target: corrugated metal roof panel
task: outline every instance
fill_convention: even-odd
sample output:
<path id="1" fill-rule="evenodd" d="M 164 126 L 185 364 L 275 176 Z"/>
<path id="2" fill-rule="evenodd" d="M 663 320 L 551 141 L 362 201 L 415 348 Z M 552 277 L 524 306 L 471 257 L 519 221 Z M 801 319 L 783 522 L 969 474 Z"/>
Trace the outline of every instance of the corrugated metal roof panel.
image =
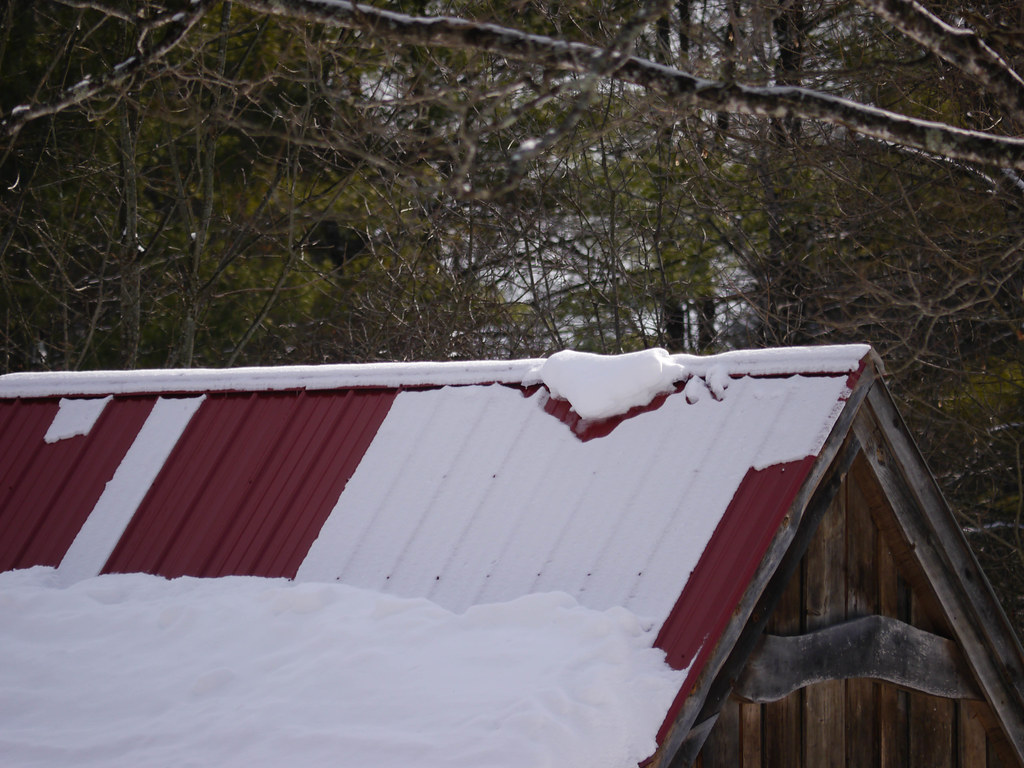
<path id="1" fill-rule="evenodd" d="M 802 460 L 779 464 L 760 470 L 749 470 L 739 486 L 677 602 L 655 641 L 656 646 L 666 650 L 669 663 L 676 668 L 685 668 L 699 651 L 710 652 L 732 611 L 757 568 L 779 525 L 813 464 L 813 456 Z M 694 636 L 693 627 L 701 627 L 701 635 Z"/>
<path id="2" fill-rule="evenodd" d="M 107 562 L 104 572 L 142 571 L 167 576 L 218 576 L 234 574 L 292 577 L 392 402 L 395 392 L 384 390 L 350 390 L 339 393 L 272 392 L 210 395 L 200 407 Z"/>
<path id="3" fill-rule="evenodd" d="M 549 397 L 545 388 L 496 384 L 403 390 L 363 388 L 316 391 L 293 389 L 209 393 L 203 398 L 162 398 L 153 419 L 146 418 L 156 398 L 117 397 L 87 436 L 44 445 L 42 439 L 58 408 L 56 399 L 0 400 L 9 459 L 0 501 L 5 567 L 58 562 L 130 445 L 143 459 L 154 432 L 155 466 L 123 520 L 103 527 L 105 571 L 142 571 L 170 576 L 246 574 L 344 582 L 405 596 L 424 596 L 454 610 L 540 591 L 565 591 L 592 608 L 626 607 L 656 624 L 674 665 L 688 665 L 697 645 L 677 627 L 688 603 L 679 601 L 708 568 L 718 568 L 729 581 L 760 559 L 759 543 L 775 529 L 779 502 L 789 490 L 777 484 L 748 492 L 756 471 L 802 461 L 819 450 L 845 401 L 850 352 L 832 351 L 828 360 L 837 374 L 787 375 L 780 355 L 735 358 L 769 372 L 766 378 L 744 375 L 711 359 L 680 389 L 611 423 L 587 424 Z M 714 536 L 734 513 L 743 523 L 717 551 Z M 732 598 L 723 594 L 697 607 L 717 611 Z M 95 566 L 92 554 L 77 563 L 76 575 Z M 42 477 L 59 478 L 53 489 L 39 481 Z M 814 368 L 805 353 L 798 368 Z M 719 594 L 704 584 L 699 594 Z"/>
<path id="4" fill-rule="evenodd" d="M 335 580 L 407 596 L 425 596 L 457 612 L 475 603 L 510 599 L 529 592 L 560 590 L 597 609 L 619 605 L 663 624 L 748 470 L 798 460 L 817 451 L 835 420 L 847 390 L 844 376 L 733 379 L 720 401 L 708 392 L 692 404 L 684 393 L 671 394 L 659 408 L 625 420 L 605 437 L 584 442 L 546 410 L 544 390 L 526 397 L 517 389 L 501 386 L 450 388 L 400 394 L 298 573 L 299 579 Z M 751 525 L 773 525 L 771 503 L 744 508 Z M 754 551 L 736 549 L 735 558 L 755 557 Z"/>
<path id="5" fill-rule="evenodd" d="M 0 454 L 0 571 L 37 565 L 58 565 L 116 470 L 152 408 L 156 397 L 133 398 L 119 398 L 107 405 L 89 434 L 46 443 L 43 438 L 60 409 L 59 400 L 0 400 L 0 427 L 5 436 Z"/>

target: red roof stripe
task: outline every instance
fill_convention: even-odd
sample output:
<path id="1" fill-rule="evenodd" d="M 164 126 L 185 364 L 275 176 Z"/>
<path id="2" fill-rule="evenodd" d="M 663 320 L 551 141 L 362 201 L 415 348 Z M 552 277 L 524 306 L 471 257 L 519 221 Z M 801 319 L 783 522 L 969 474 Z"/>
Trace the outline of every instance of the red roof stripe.
<path id="1" fill-rule="evenodd" d="M 249 572 L 260 564 L 270 573 L 293 576 L 341 492 L 336 481 L 351 475 L 389 407 L 393 394 L 350 391 L 338 398 L 310 392 L 300 401 L 301 406 L 280 437 L 276 453 L 283 458 L 260 474 L 250 495 L 252 505 L 232 519 L 226 540 L 232 542 L 205 569 L 207 575 Z M 288 515 L 275 514 L 275 510 L 291 510 Z"/>
<path id="2" fill-rule="evenodd" d="M 268 419 L 262 426 L 273 425 L 275 435 L 271 440 L 274 444 L 261 452 L 255 476 L 250 479 L 237 513 L 223 521 L 223 546 L 209 553 L 205 563 L 198 563 L 191 569 L 213 576 L 247 571 L 245 561 L 259 562 L 275 543 L 275 533 L 286 519 L 290 525 L 293 519 L 273 515 L 273 509 L 291 509 L 297 514 L 303 511 L 292 502 L 297 491 L 296 478 L 305 478 L 312 458 L 312 451 L 302 451 L 303 445 L 320 445 L 324 440 L 324 426 L 330 415 L 314 399 L 304 402 L 311 407 L 289 409 L 292 413 L 283 412 L 285 419 L 280 423 Z M 267 459 L 276 454 L 279 458 L 278 462 L 270 464 Z M 281 536 L 286 538 L 288 530 L 281 530 Z"/>
<path id="3" fill-rule="evenodd" d="M 816 457 L 811 456 L 800 460 L 748 471 L 732 499 L 680 597 L 655 640 L 655 646 L 664 650 L 669 664 L 676 669 L 691 668 L 689 673 L 658 734 L 660 744 L 719 639 L 814 462 Z"/>
<path id="4" fill-rule="evenodd" d="M 119 398 L 108 404 L 88 435 L 69 438 L 46 444 L 43 439 L 59 408 L 58 401 L 18 400 L 0 401 L 0 422 L 5 434 L 17 434 L 19 438 L 8 443 L 0 464 L 0 528 L 0 570 L 59 564 L 131 445 L 153 407 L 156 397 Z"/>
<path id="5" fill-rule="evenodd" d="M 184 431 L 121 537 L 104 566 L 104 572 L 126 572 L 137 571 L 154 573 L 159 563 L 163 548 L 173 540 L 182 522 L 193 510 L 191 500 L 201 489 L 212 468 L 217 466 L 217 448 L 229 437 L 219 432 L 206 433 L 202 442 L 188 441 L 188 437 L 196 434 L 197 426 L 208 403 L 208 399 L 199 408 Z M 155 494 L 163 500 L 164 514 L 160 515 L 151 512 L 143 518 L 141 513 Z M 189 442 L 189 458 L 193 471 L 183 474 L 184 464 L 175 462 L 175 457 L 180 456 L 185 442 Z M 193 470 L 197 469 L 204 470 L 205 475 Z M 179 472 L 169 470 L 173 465 Z"/>
<path id="6" fill-rule="evenodd" d="M 396 393 L 392 390 L 351 390 L 344 395 L 301 392 L 226 393 L 210 395 L 193 418 L 105 566 L 104 572 L 147 572 L 168 576 L 217 576 L 238 574 L 292 578 L 388 411 Z"/>
<path id="7" fill-rule="evenodd" d="M 343 407 L 337 410 L 335 428 L 328 433 L 330 440 L 323 451 L 317 453 L 308 473 L 313 482 L 297 484 L 292 503 L 293 508 L 303 512 L 290 521 L 290 538 L 273 539 L 276 550 L 268 561 L 272 569 L 293 578 L 349 480 L 359 464 L 391 407 L 397 392 L 356 390 L 349 392 Z M 316 394 L 336 406 L 330 397 Z"/>

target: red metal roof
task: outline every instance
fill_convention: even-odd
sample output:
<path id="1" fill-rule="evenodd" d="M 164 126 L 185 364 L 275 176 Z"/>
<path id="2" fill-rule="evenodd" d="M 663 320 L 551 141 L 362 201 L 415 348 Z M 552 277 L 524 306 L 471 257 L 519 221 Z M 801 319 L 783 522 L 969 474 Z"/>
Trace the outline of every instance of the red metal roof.
<path id="1" fill-rule="evenodd" d="M 334 394 L 297 392 L 216 394 L 207 398 L 191 421 L 104 567 L 104 572 L 147 572 L 169 577 L 243 575 L 292 578 L 395 398 L 394 390 L 349 390 Z"/>
<path id="2" fill-rule="evenodd" d="M 746 354 L 688 361 L 692 373 L 672 392 L 608 422 L 588 423 L 529 379 L 527 366 L 479 367 L 480 385 L 472 386 L 473 371 L 432 367 L 430 376 L 376 366 L 366 380 L 349 367 L 332 388 L 329 376 L 307 369 L 290 380 L 285 369 L 232 379 L 231 372 L 141 375 L 134 395 L 132 374 L 58 378 L 0 377 L 0 570 L 48 564 L 70 574 L 141 571 L 172 577 L 242 574 L 344 582 L 407 596 L 423 596 L 453 610 L 539 591 L 565 591 L 592 608 L 627 607 L 660 627 L 656 642 L 674 667 L 691 669 L 676 705 L 689 691 L 707 655 L 715 645 L 844 405 L 866 350 L 853 347 L 815 367 L 813 351 L 799 350 L 794 356 Z M 115 394 L 87 434 L 43 442 L 62 405 L 61 396 Z"/>
<path id="3" fill-rule="evenodd" d="M 777 529 L 814 463 L 814 456 L 801 460 L 748 471 L 730 503 L 679 599 L 657 637 L 654 645 L 665 650 L 668 663 L 676 669 L 689 668 L 686 679 L 664 721 L 657 740 L 661 743 L 684 700 L 688 696 L 769 546 Z"/>
<path id="4" fill-rule="evenodd" d="M 59 408 L 58 399 L 0 400 L 0 515 L 0 571 L 39 565 L 57 566 L 94 507 L 106 484 L 111 478 L 153 407 L 156 397 L 128 398 L 117 398 L 115 407 L 108 407 L 87 436 L 50 443 L 43 439 Z"/>

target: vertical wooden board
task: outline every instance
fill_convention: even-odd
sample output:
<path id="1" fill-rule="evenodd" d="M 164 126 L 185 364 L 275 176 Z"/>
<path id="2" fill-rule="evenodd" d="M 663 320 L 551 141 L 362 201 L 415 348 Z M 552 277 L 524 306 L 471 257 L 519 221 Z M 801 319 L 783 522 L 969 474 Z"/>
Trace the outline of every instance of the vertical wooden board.
<path id="1" fill-rule="evenodd" d="M 969 768 L 987 765 L 987 741 L 985 729 L 980 719 L 967 702 L 958 702 L 959 715 L 957 719 L 959 728 L 958 741 L 959 760 L 958 765 L 962 768 Z"/>
<path id="2" fill-rule="evenodd" d="M 802 764 L 801 736 L 803 691 L 799 690 L 781 700 L 765 704 L 762 713 L 764 721 L 763 765 L 767 768 L 800 768 Z"/>
<path id="3" fill-rule="evenodd" d="M 1009 764 L 1004 762 L 999 755 L 996 749 L 993 749 L 990 741 L 987 746 L 987 763 L 983 764 L 987 768 L 1008 768 Z"/>
<path id="4" fill-rule="evenodd" d="M 753 703 L 740 702 L 741 756 L 740 765 L 744 768 L 760 768 L 762 764 L 762 705 Z"/>
<path id="5" fill-rule="evenodd" d="M 762 710 L 764 739 L 763 750 L 763 765 L 767 768 L 802 768 L 801 736 L 802 732 L 802 691 L 797 691 L 781 700 L 765 704 Z M 802 565 L 783 593 L 768 623 L 767 632 L 778 635 L 795 635 L 802 632 Z"/>
<path id="6" fill-rule="evenodd" d="M 878 479 L 867 465 L 867 461 L 859 459 L 854 465 L 851 471 L 868 502 L 873 520 L 883 538 L 900 576 L 907 584 L 911 585 L 925 610 L 921 612 L 942 623 L 943 610 L 916 553 L 916 548 L 906 538 L 885 490 L 881 486 Z M 891 616 L 910 623 L 909 606 L 903 614 Z"/>
<path id="7" fill-rule="evenodd" d="M 843 622 L 846 614 L 846 507 L 844 493 L 840 492 L 836 496 L 823 518 L 806 554 L 805 590 L 806 632 Z M 808 766 L 843 766 L 845 758 L 845 681 L 835 680 L 807 686 L 804 697 L 804 757 Z"/>
<path id="8" fill-rule="evenodd" d="M 847 572 L 846 617 L 851 618 L 873 615 L 879 612 L 879 585 L 878 562 L 881 556 L 878 530 L 871 517 L 867 501 L 858 484 L 848 478 L 846 485 L 847 490 L 846 521 L 846 542 L 847 546 L 846 563 Z"/>
<path id="9" fill-rule="evenodd" d="M 908 742 L 906 708 L 906 694 L 887 684 L 880 684 L 878 692 L 877 706 L 878 718 L 878 740 L 881 768 L 904 768 L 907 764 L 907 748 Z M 881 615 L 892 618 L 900 618 L 900 596 L 899 579 L 895 559 L 883 536 L 879 534 L 876 563 L 878 580 L 878 610 Z"/>
<path id="10" fill-rule="evenodd" d="M 954 740 L 954 731 L 956 714 L 954 701 L 914 692 L 909 694 L 909 748 L 911 768 L 951 768 L 955 765 Z M 915 626 L 928 625 L 929 621 L 915 595 L 911 601 L 911 619 Z"/>
<path id="11" fill-rule="evenodd" d="M 705 768 L 736 768 L 740 763 L 740 732 L 739 701 L 731 697 L 726 700 L 720 712 L 718 718 L 701 751 Z"/>
<path id="12" fill-rule="evenodd" d="M 902 690 L 896 690 L 895 729 L 898 735 L 898 740 L 895 745 L 896 752 L 891 765 L 905 767 L 910 765 L 909 750 L 910 750 L 909 725 L 910 718 L 909 713 L 910 706 L 909 701 L 909 693 Z"/>
<path id="13" fill-rule="evenodd" d="M 804 757 L 808 766 L 817 766 L 839 768 L 845 765 L 845 726 L 844 689 L 845 681 L 829 681 L 811 685 L 804 689 Z"/>
<path id="14" fill-rule="evenodd" d="M 879 578 L 878 573 L 879 545 L 879 533 L 871 517 L 869 505 L 858 483 L 850 476 L 846 480 L 847 502 L 846 511 L 847 579 L 846 614 L 848 619 L 877 614 L 879 610 Z M 871 680 L 851 679 L 846 682 L 846 768 L 872 768 L 878 764 L 880 744 L 878 710 L 879 685 Z"/>
<path id="15" fill-rule="evenodd" d="M 905 731 L 899 727 L 898 698 L 899 693 L 892 685 L 880 685 L 878 694 L 879 765 L 883 768 L 897 768 L 905 765 Z"/>
<path id="16" fill-rule="evenodd" d="M 955 713 L 953 701 L 918 693 L 909 693 L 909 765 L 913 768 L 954 768 L 954 740 L 953 736 Z"/>
<path id="17" fill-rule="evenodd" d="M 805 556 L 805 582 L 804 609 L 806 613 L 806 632 L 842 621 L 845 617 L 846 605 L 846 573 L 845 506 L 844 493 L 838 493 L 826 512 Z"/>
<path id="18" fill-rule="evenodd" d="M 880 726 L 878 715 L 878 684 L 871 680 L 859 679 L 846 680 L 846 712 L 845 716 L 846 736 L 845 740 L 847 768 L 871 768 L 879 764 Z"/>

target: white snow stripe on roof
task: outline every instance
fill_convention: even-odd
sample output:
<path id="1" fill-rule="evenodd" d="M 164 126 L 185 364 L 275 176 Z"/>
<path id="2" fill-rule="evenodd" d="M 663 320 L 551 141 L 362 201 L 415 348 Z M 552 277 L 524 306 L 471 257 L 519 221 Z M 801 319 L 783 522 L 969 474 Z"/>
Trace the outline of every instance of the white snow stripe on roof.
<path id="1" fill-rule="evenodd" d="M 542 390 L 527 398 L 517 390 L 496 386 L 401 392 L 296 575 L 299 581 L 338 581 L 407 597 L 426 597 L 455 612 L 483 602 L 503 601 L 538 591 L 565 591 L 584 605 L 601 610 L 619 605 L 660 624 L 665 620 L 748 469 L 797 460 L 816 453 L 838 414 L 836 406 L 847 394 L 846 375 L 733 380 L 721 401 L 708 396 L 691 405 L 682 393 L 669 396 L 660 408 L 623 421 L 608 435 L 584 443 L 564 424 L 542 410 L 547 394 Z"/>
<path id="2" fill-rule="evenodd" d="M 49 444 L 73 437 L 87 435 L 95 424 L 112 397 L 108 396 L 103 398 L 79 399 L 73 399 L 61 398 L 59 408 L 44 437 L 44 442 Z"/>
<path id="3" fill-rule="evenodd" d="M 188 398 L 158 399 L 131 446 L 63 558 L 57 571 L 63 583 L 67 584 L 98 575 L 106 563 L 135 513 L 189 422 L 204 400 L 205 396 Z"/>

